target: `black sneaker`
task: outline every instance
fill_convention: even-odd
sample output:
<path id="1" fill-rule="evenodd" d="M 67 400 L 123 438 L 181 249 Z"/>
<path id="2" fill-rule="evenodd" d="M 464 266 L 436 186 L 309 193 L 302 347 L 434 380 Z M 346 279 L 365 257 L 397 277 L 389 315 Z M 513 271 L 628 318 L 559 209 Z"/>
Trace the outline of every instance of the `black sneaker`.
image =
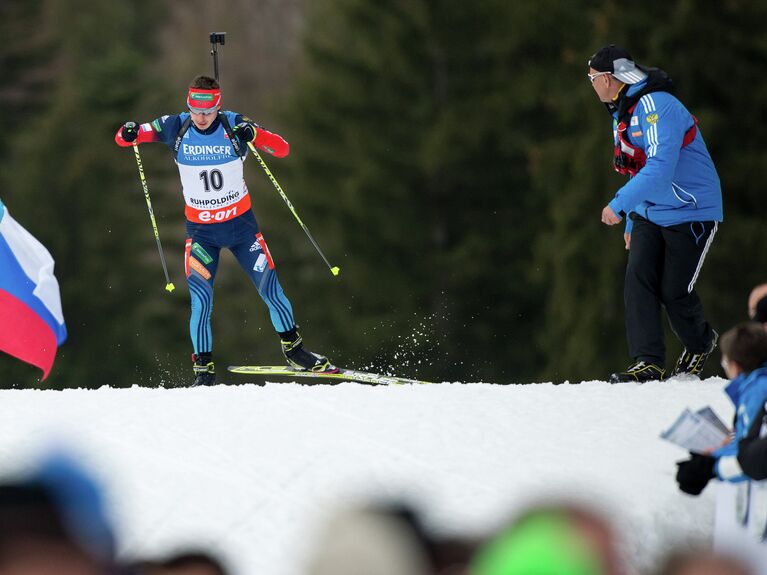
<path id="1" fill-rule="evenodd" d="M 215 371 L 214 364 L 211 353 L 202 353 L 198 355 L 192 354 L 193 364 L 193 369 L 195 376 L 192 386 L 210 386 L 215 385 Z"/>
<path id="2" fill-rule="evenodd" d="M 610 379 L 610 383 L 635 382 L 643 383 L 649 381 L 659 381 L 664 379 L 665 370 L 655 364 L 639 361 L 629 366 L 625 371 L 611 374 Z"/>
<path id="3" fill-rule="evenodd" d="M 303 341 L 300 335 L 295 328 L 289 332 L 281 333 L 281 344 L 283 353 L 290 367 L 300 371 L 327 372 L 338 372 L 338 368 L 332 365 L 327 357 L 308 351 L 304 348 Z"/>
<path id="4" fill-rule="evenodd" d="M 712 340 L 707 351 L 698 353 L 692 353 L 685 349 L 678 359 L 672 376 L 691 375 L 699 378 L 706 361 L 717 345 L 719 334 L 713 329 L 713 335 Z"/>

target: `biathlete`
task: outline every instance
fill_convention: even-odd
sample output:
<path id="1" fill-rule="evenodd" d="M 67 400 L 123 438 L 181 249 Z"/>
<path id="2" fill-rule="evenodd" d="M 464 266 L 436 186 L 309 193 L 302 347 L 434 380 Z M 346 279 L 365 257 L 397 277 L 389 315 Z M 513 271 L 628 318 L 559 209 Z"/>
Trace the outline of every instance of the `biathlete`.
<path id="1" fill-rule="evenodd" d="M 285 295 L 275 272 L 275 265 L 251 208 L 250 198 L 243 174 L 243 164 L 247 155 L 249 143 L 278 157 L 286 157 L 290 147 L 282 137 L 265 130 L 243 115 L 229 111 L 221 111 L 221 94 L 218 81 L 206 76 L 199 76 L 191 82 L 187 97 L 188 112 L 163 116 L 149 123 L 126 122 L 117 132 L 115 140 L 119 146 L 157 142 L 165 143 L 173 152 L 179 171 L 186 208 L 185 271 L 191 298 L 190 334 L 193 346 L 194 385 L 211 385 L 215 383 L 215 371 L 212 353 L 211 319 L 214 283 L 221 249 L 228 248 L 252 280 L 269 310 L 272 323 L 280 338 L 283 353 L 289 365 L 295 369 L 319 372 L 338 371 L 325 356 L 307 350 L 297 329 L 291 304 Z"/>

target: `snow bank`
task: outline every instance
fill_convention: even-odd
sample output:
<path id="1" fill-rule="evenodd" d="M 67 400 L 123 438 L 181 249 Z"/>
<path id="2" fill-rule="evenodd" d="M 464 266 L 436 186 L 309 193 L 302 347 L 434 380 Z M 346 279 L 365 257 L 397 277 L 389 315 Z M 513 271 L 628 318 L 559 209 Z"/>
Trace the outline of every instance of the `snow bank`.
<path id="1" fill-rule="evenodd" d="M 290 383 L 189 389 L 114 389 L 51 391 L 0 391 L 0 472 L 22 471 L 53 443 L 72 445 L 105 486 L 125 556 L 163 553 L 187 544 L 206 544 L 227 558 L 238 573 L 300 574 L 316 531 L 327 516 L 348 502 L 405 498 L 422 508 L 429 525 L 443 534 L 478 534 L 493 528 L 532 500 L 563 496 L 590 503 L 610 515 L 625 537 L 633 566 L 644 565 L 673 543 L 690 538 L 708 539 L 712 530 L 714 489 L 708 488 L 699 499 L 680 494 L 674 481 L 675 462 L 686 454 L 657 437 L 684 408 L 711 405 L 725 422 L 732 418 L 732 409 L 722 391 L 726 381 L 714 377 L 706 381 L 619 385 L 591 381 L 576 385 L 535 384 L 531 385 L 449 384 L 411 387 L 372 387 L 353 384 L 308 387 Z"/>

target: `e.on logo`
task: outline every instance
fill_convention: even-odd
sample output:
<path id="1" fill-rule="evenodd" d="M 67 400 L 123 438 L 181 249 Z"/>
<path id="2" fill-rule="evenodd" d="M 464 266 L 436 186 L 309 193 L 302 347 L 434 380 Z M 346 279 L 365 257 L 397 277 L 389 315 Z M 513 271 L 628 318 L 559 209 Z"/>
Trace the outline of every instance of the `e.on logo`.
<path id="1" fill-rule="evenodd" d="M 207 211 L 203 211 L 199 212 L 198 217 L 201 222 L 224 221 L 229 219 L 237 215 L 237 205 L 227 209 L 214 212 Z"/>

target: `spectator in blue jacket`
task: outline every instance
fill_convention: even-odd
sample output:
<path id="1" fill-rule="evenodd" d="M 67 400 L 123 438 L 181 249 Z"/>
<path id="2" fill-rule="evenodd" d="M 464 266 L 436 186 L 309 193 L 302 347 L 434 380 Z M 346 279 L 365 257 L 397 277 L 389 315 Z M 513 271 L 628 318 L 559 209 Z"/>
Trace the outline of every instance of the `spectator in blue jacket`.
<path id="1" fill-rule="evenodd" d="M 719 223 L 723 218 L 720 182 L 695 117 L 671 94 L 672 82 L 662 70 L 637 66 L 626 49 L 610 44 L 596 52 L 589 61 L 589 78 L 593 88 L 613 118 L 614 169 L 630 178 L 602 211 L 601 222 L 612 226 L 626 219 L 624 242 L 629 253 L 624 290 L 628 346 L 632 362 L 626 370 L 611 374 L 611 382 L 662 380 L 665 376 L 666 354 L 660 307 L 665 307 L 672 329 L 685 347 L 672 373 L 699 376 L 706 360 L 717 344 L 717 334 L 705 318 L 701 302 L 694 288 Z"/>
<path id="2" fill-rule="evenodd" d="M 758 322 L 745 322 L 724 333 L 721 341 L 722 365 L 731 381 L 725 390 L 735 406 L 735 416 L 733 436 L 730 442 L 709 454 L 691 454 L 690 459 L 678 463 L 677 481 L 681 490 L 692 495 L 699 495 L 711 479 L 715 478 L 734 485 L 721 490 L 717 500 L 715 543 L 719 550 L 737 553 L 739 557 L 752 561 L 758 575 L 767 575 L 767 480 L 767 424 L 765 413 L 767 398 L 767 333 Z"/>

